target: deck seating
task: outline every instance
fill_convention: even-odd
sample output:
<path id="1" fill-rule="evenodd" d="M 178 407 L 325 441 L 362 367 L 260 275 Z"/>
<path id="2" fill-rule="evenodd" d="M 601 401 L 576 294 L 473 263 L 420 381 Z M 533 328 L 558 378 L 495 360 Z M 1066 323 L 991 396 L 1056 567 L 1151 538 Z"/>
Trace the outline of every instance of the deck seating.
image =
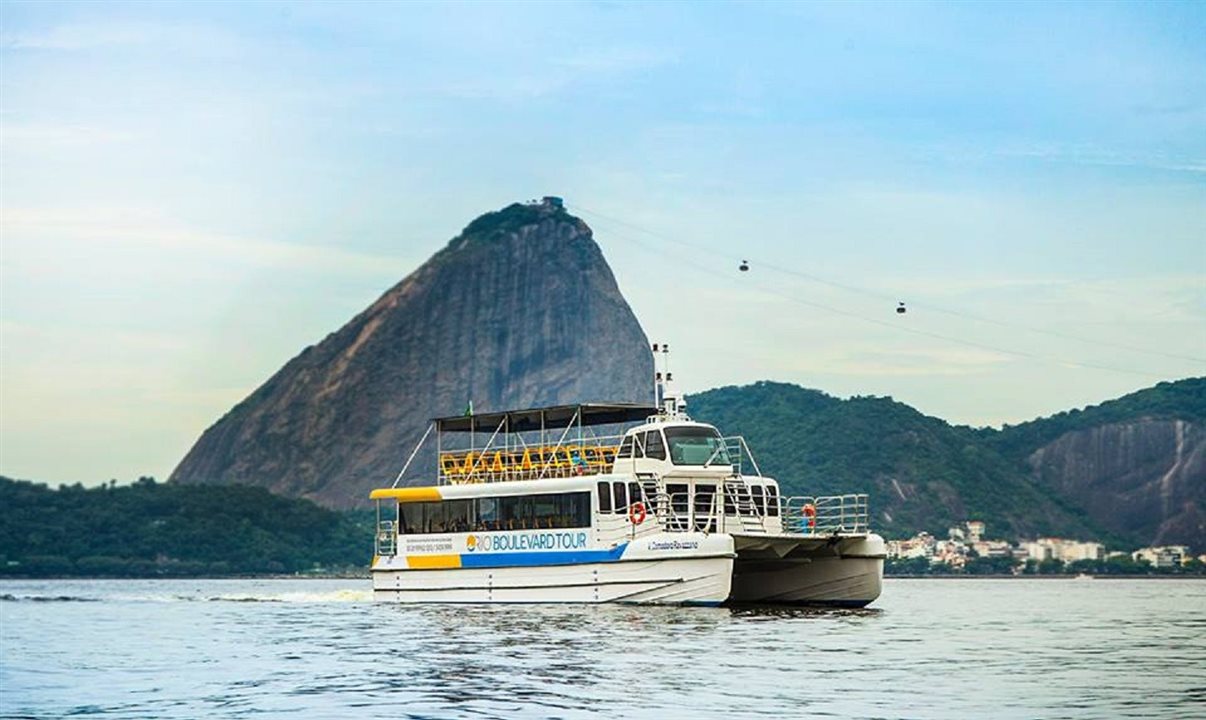
<path id="1" fill-rule="evenodd" d="M 441 452 L 439 461 L 440 473 L 443 478 L 454 483 L 490 482 L 597 474 L 607 471 L 615 461 L 618 446 L 575 444 L 556 446 L 533 446 L 523 449 L 476 451 L 469 450 Z"/>

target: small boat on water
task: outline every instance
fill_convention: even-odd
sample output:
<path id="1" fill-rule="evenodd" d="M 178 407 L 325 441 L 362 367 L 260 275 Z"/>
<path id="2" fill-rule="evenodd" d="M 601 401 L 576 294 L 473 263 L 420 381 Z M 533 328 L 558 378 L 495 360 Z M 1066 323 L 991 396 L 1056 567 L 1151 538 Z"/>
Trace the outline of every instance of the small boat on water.
<path id="1" fill-rule="evenodd" d="M 782 497 L 777 481 L 763 475 L 743 437 L 723 437 L 713 425 L 692 421 L 685 411 L 685 401 L 659 373 L 656 388 L 659 405 L 581 404 L 434 419 L 392 487 L 371 491 L 377 506 L 377 536 L 371 571 L 375 600 L 410 603 L 603 602 L 713 605 L 735 603 L 865 606 L 880 595 L 885 551 L 883 539 L 869 531 L 867 495 Z M 399 487 L 399 482 L 425 443 L 435 435 L 435 484 Z"/>

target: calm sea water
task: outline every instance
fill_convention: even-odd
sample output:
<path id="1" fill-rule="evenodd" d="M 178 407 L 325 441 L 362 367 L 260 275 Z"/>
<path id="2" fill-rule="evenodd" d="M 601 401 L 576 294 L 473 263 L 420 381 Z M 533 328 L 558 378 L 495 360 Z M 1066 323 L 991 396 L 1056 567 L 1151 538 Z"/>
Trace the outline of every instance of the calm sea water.
<path id="1" fill-rule="evenodd" d="M 1140 718 L 1206 718 L 1206 580 L 930 580 L 887 580 L 884 596 L 864 611 L 560 606 L 394 606 L 371 603 L 367 581 L 0 581 L 0 717 L 98 716 L 135 718 L 294 717 L 386 718 L 469 717 L 615 717 Z"/>

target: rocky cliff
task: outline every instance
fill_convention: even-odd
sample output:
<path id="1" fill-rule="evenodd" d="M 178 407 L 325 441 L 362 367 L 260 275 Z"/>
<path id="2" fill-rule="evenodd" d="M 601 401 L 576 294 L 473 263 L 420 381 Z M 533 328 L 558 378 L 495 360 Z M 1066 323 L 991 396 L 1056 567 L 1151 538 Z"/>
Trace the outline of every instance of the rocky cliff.
<path id="1" fill-rule="evenodd" d="M 1187 544 L 1199 552 L 1206 551 L 1206 376 L 1161 383 L 1114 400 L 988 433 L 990 443 L 1028 472 L 1033 482 L 1061 504 L 1079 509 L 1089 521 L 1116 538 L 1135 544 Z"/>
<path id="2" fill-rule="evenodd" d="M 1109 531 L 1153 544 L 1183 544 L 1202 548 L 1206 539 L 1206 427 L 1181 419 L 1147 419 L 1111 424 L 1067 433 L 1035 451 L 1027 458 L 1037 481 L 1084 508 L 1088 515 Z"/>
<path id="3" fill-rule="evenodd" d="M 551 200 L 540 204 L 514 205 L 478 218 L 431 259 L 337 331 L 295 357 L 202 435 L 173 473 L 170 481 L 188 483 L 235 483 L 262 486 L 281 494 L 307 497 L 332 507 L 364 505 L 370 488 L 390 484 L 431 417 L 460 414 L 471 400 L 476 412 L 584 401 L 650 401 L 653 368 L 646 337 L 620 292 L 588 226 Z"/>

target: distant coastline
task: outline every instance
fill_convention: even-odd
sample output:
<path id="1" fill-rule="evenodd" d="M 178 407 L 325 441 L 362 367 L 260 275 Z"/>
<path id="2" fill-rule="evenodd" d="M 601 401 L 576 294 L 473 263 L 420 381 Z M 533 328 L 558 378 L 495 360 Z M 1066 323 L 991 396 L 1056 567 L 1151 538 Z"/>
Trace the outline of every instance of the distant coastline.
<path id="1" fill-rule="evenodd" d="M 356 579 L 368 581 L 370 578 L 368 566 L 361 571 L 302 574 L 256 573 L 221 575 L 212 574 L 204 575 L 125 575 L 121 576 L 109 575 L 22 575 L 14 574 L 0 575 L 0 585 L 12 581 L 50 581 L 67 580 L 106 581 L 149 580 L 189 581 L 240 580 L 351 580 Z"/>
<path id="2" fill-rule="evenodd" d="M 1200 574 L 1112 574 L 1090 575 L 1048 574 L 1044 575 L 1034 574 L 985 574 L 981 575 L 965 574 L 892 574 L 883 576 L 885 580 L 903 579 L 916 580 L 977 580 L 981 579 L 1002 580 L 1131 580 L 1139 579 L 1146 580 L 1206 580 L 1206 575 Z"/>

